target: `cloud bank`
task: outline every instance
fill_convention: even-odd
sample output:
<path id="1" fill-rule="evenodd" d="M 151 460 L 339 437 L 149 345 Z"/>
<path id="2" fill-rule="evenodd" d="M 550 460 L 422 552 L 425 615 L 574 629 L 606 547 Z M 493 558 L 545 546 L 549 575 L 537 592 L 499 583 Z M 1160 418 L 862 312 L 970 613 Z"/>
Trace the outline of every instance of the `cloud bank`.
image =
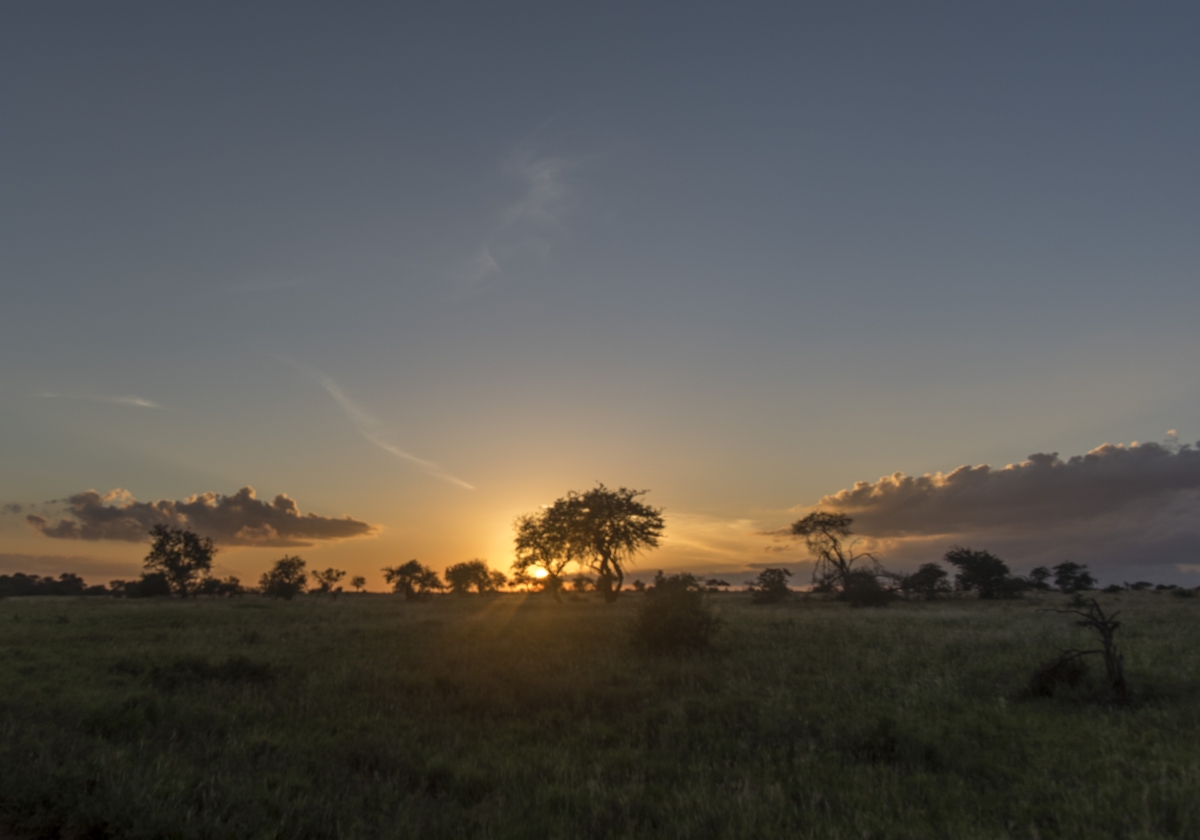
<path id="1" fill-rule="evenodd" d="M 266 546 L 307 546 L 316 541 L 340 540 L 372 534 L 375 526 L 348 517 L 338 518 L 321 516 L 313 513 L 301 514 L 296 502 L 285 494 L 278 494 L 272 502 L 257 499 L 254 488 L 245 487 L 230 496 L 210 492 L 191 496 L 183 501 L 163 500 L 139 503 L 126 491 L 117 489 L 105 494 L 90 490 L 66 498 L 66 515 L 54 523 L 38 514 L 29 514 L 25 521 L 46 537 L 75 540 L 111 540 L 137 542 L 146 540 L 149 530 L 158 524 L 189 529 L 227 545 Z"/>
<path id="2" fill-rule="evenodd" d="M 1129 446 L 1104 444 L 1083 455 L 1063 460 L 1055 453 L 1034 453 L 1024 462 L 997 469 L 987 466 L 962 466 L 950 472 L 911 476 L 897 473 L 874 482 L 863 482 L 822 498 L 815 507 L 842 511 L 855 517 L 855 532 L 871 538 L 872 547 L 899 558 L 924 559 L 953 542 L 995 550 L 1020 564 L 1039 564 L 1069 559 L 1103 567 L 1173 564 L 1181 567 L 1200 562 L 1200 450 L 1189 445 L 1133 444 Z"/>

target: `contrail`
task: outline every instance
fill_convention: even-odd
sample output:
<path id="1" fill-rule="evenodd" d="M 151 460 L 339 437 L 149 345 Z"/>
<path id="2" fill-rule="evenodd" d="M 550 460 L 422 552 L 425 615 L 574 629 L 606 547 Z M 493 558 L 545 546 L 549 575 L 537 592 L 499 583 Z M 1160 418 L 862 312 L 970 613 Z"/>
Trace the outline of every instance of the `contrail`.
<path id="1" fill-rule="evenodd" d="M 369 413 L 345 395 L 331 378 L 316 371 L 308 370 L 342 409 L 360 434 L 367 440 L 381 449 L 397 457 L 420 466 L 426 473 L 468 490 L 475 490 L 475 487 L 450 474 L 437 464 L 413 455 L 386 441 L 380 435 L 380 430 L 383 425 L 380 420 Z"/>

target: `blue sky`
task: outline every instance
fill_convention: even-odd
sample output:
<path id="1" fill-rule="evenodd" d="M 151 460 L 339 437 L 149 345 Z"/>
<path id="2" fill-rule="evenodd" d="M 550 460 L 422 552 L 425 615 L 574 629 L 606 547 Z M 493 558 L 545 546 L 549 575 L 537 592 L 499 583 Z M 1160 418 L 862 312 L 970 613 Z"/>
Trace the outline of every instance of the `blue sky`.
<path id="1" fill-rule="evenodd" d="M 1193 46 L 1200 12 L 1188 4 L 937 4 L 713 5 L 443 4 L 324 5 L 25 5 L 1 13 L 0 342 L 0 498 L 23 508 L 0 519 L 0 552 L 8 569 L 136 571 L 145 546 L 119 540 L 51 539 L 28 525 L 26 515 L 74 515 L 56 498 L 120 488 L 143 502 L 254 488 L 266 500 L 285 492 L 305 511 L 371 523 L 372 536 L 314 542 L 304 554 L 363 574 L 414 555 L 436 566 L 479 556 L 507 566 L 513 516 L 595 482 L 646 488 L 668 514 L 668 544 L 645 565 L 736 570 L 805 559 L 803 549 L 762 535 L 857 481 L 1020 463 L 1031 453 L 1085 454 L 1099 445 L 1200 438 L 1197 354 L 1200 60 Z M 1107 512 L 1055 531 L 1055 552 L 1112 572 L 1143 563 L 1156 578 L 1188 580 L 1197 484 L 1148 489 L 1137 503 L 1175 516 L 1159 528 L 1186 535 L 1148 558 L 1101 552 L 1074 538 Z M 936 558 L 948 540 L 992 539 L 1018 568 L 1033 560 L 1023 542 L 929 527 L 918 545 L 880 544 L 901 564 Z M 221 561 L 251 578 L 279 552 L 278 547 L 229 546 Z"/>

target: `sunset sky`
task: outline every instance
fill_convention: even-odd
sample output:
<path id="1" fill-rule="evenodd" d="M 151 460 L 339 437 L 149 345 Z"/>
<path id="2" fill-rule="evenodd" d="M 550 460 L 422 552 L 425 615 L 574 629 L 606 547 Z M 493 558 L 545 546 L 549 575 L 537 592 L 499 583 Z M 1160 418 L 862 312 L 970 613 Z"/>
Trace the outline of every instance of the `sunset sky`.
<path id="1" fill-rule="evenodd" d="M 775 534 L 816 505 L 848 511 L 887 567 L 909 569 L 957 544 L 994 550 L 1016 570 L 1068 560 L 1089 563 L 1102 583 L 1139 579 L 1200 585 L 1200 451 L 1186 445 L 1200 438 L 1200 5 L 1071 3 L 590 4 L 10 3 L 0 14 L 0 572 L 77 573 L 95 582 L 138 574 L 149 524 L 165 516 L 212 534 L 221 546 L 216 571 L 251 581 L 285 551 L 382 583 L 379 567 L 416 558 L 436 568 L 475 557 L 508 568 L 514 517 L 597 482 L 642 489 L 666 512 L 666 541 L 631 577 L 660 568 L 718 572 L 740 582 L 766 565 L 804 570 L 804 547 Z"/>

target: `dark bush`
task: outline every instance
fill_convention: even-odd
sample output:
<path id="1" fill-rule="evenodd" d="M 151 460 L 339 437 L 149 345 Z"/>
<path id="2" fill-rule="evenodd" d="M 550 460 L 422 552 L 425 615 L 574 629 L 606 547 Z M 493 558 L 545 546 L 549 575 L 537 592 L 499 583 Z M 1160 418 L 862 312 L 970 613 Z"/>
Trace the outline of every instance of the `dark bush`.
<path id="1" fill-rule="evenodd" d="M 769 604 L 778 603 L 789 597 L 791 592 L 787 582 L 792 573 L 787 568 L 768 568 L 761 571 L 755 582 L 750 588 L 752 595 L 752 601 L 757 604 Z"/>
<path id="2" fill-rule="evenodd" d="M 895 592 L 883 586 L 874 572 L 866 570 L 855 570 L 850 572 L 845 576 L 843 588 L 837 599 L 847 601 L 853 607 L 884 607 L 895 598 Z"/>
<path id="3" fill-rule="evenodd" d="M 956 588 L 963 592 L 978 591 L 980 599 L 1013 598 L 1019 597 L 1026 586 L 1024 581 L 1011 575 L 1009 568 L 1001 559 L 987 551 L 954 546 L 944 555 L 944 561 L 960 569 L 955 579 Z"/>
<path id="4" fill-rule="evenodd" d="M 697 649 L 707 646 L 719 623 L 708 604 L 703 583 L 693 575 L 684 573 L 666 576 L 660 571 L 656 575 L 653 586 L 647 588 L 645 600 L 641 606 L 634 626 L 634 642 L 639 645 L 654 650 Z"/>
<path id="5" fill-rule="evenodd" d="M 138 598 L 151 597 L 165 597 L 171 595 L 171 587 L 164 573 L 157 572 L 143 573 L 140 579 L 134 581 L 114 580 L 110 582 L 110 593 L 116 597 Z"/>
<path id="6" fill-rule="evenodd" d="M 1039 666 L 1030 679 L 1029 690 L 1031 695 L 1039 697 L 1050 697 L 1061 687 L 1076 688 L 1088 676 L 1086 663 L 1078 652 L 1073 651 L 1064 654 Z"/>
<path id="7" fill-rule="evenodd" d="M 290 600 L 305 591 L 307 576 L 305 569 L 306 564 L 304 560 L 298 556 L 285 556 L 274 563 L 271 569 L 263 574 L 260 581 L 260 588 L 265 596 Z"/>
<path id="8" fill-rule="evenodd" d="M 935 599 L 939 594 L 948 593 L 951 589 L 946 571 L 938 563 L 925 563 L 916 572 L 901 578 L 899 589 L 907 594 L 915 594 L 920 595 L 930 600 Z"/>

